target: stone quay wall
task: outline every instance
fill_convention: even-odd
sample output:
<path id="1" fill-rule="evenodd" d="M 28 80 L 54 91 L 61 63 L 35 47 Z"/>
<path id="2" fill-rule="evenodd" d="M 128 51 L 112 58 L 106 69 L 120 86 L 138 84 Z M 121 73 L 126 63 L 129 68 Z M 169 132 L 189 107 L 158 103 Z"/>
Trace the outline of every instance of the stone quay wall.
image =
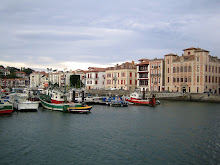
<path id="1" fill-rule="evenodd" d="M 156 94 L 156 98 L 160 99 L 161 100 L 167 100 L 186 101 L 203 102 L 207 102 L 220 103 L 220 95 L 207 93 L 191 93 L 171 92 L 148 92 L 146 93 L 145 94 L 145 98 L 151 97 L 153 95 L 151 94 Z M 134 91 L 130 91 L 112 90 L 87 90 L 86 93 L 90 94 L 93 96 L 128 96 Z M 142 93 L 141 96 L 143 95 Z"/>

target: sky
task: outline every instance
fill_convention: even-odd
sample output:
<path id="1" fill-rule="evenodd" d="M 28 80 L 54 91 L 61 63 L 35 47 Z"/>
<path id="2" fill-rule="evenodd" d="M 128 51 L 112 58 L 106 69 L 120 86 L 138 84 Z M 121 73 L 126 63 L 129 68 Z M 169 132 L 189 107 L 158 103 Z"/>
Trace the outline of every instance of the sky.
<path id="1" fill-rule="evenodd" d="M 210 51 L 210 55 L 220 57 L 220 1 L 218 0 L 148 0 L 45 0 L 2 0 L 0 6 L 0 65 L 31 68 L 35 70 L 45 70 L 49 68 L 61 70 L 67 69 L 70 70 L 82 69 L 86 70 L 90 67 L 106 67 L 113 66 L 118 63 L 136 61 L 142 58 L 154 59 L 155 58 L 164 58 L 164 55 L 171 53 L 181 56 L 184 48 L 199 47 Z"/>

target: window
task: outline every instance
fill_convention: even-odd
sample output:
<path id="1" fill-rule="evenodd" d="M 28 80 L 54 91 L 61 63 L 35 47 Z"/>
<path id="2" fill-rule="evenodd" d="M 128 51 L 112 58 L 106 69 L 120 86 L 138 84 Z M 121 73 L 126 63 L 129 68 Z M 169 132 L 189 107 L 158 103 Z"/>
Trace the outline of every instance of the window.
<path id="1" fill-rule="evenodd" d="M 185 82 L 187 82 L 187 77 L 185 77 Z"/>
<path id="2" fill-rule="evenodd" d="M 214 77 L 212 75 L 212 83 L 214 83 Z"/>
<path id="3" fill-rule="evenodd" d="M 132 84 L 132 80 L 130 80 L 130 86 Z"/>
<path id="4" fill-rule="evenodd" d="M 197 72 L 199 72 L 199 65 L 197 65 Z"/>
<path id="5" fill-rule="evenodd" d="M 177 73 L 179 73 L 179 67 L 177 67 Z"/>
<path id="6" fill-rule="evenodd" d="M 167 60 L 167 64 L 169 64 L 169 60 Z"/>
<path id="7" fill-rule="evenodd" d="M 188 82 L 191 82 L 191 77 L 189 77 L 188 80 Z"/>
<path id="8" fill-rule="evenodd" d="M 207 84 L 207 76 L 205 76 L 205 81 Z"/>
<path id="9" fill-rule="evenodd" d="M 177 72 L 176 71 L 176 68 L 174 66 L 173 68 L 173 73 Z"/>
<path id="10" fill-rule="evenodd" d="M 205 65 L 205 72 L 207 72 L 207 65 Z"/>
<path id="11" fill-rule="evenodd" d="M 199 57 L 197 57 L 197 61 L 199 61 Z"/>
<path id="12" fill-rule="evenodd" d="M 188 52 L 188 55 L 190 55 L 190 52 Z"/>
<path id="13" fill-rule="evenodd" d="M 197 76 L 197 82 L 199 82 L 199 76 Z"/>
<path id="14" fill-rule="evenodd" d="M 160 78 L 158 78 L 158 83 L 160 83 Z"/>
<path id="15" fill-rule="evenodd" d="M 132 72 L 130 72 L 130 77 L 132 77 Z"/>
<path id="16" fill-rule="evenodd" d="M 183 78 L 181 76 L 181 82 L 183 82 Z"/>
<path id="17" fill-rule="evenodd" d="M 168 84 L 169 82 L 169 76 L 168 78 Z"/>
<path id="18" fill-rule="evenodd" d="M 188 72 L 191 72 L 191 66 L 188 66 Z"/>
<path id="19" fill-rule="evenodd" d="M 168 71 L 169 74 L 169 67 L 167 71 Z"/>
<path id="20" fill-rule="evenodd" d="M 177 82 L 179 82 L 179 77 L 177 77 Z"/>
<path id="21" fill-rule="evenodd" d="M 123 84 L 123 80 L 121 80 L 121 84 Z"/>
<path id="22" fill-rule="evenodd" d="M 183 72 L 183 66 L 181 66 L 180 71 L 181 72 Z"/>
<path id="23" fill-rule="evenodd" d="M 98 84 L 98 81 L 95 81 L 95 84 Z"/>
<path id="24" fill-rule="evenodd" d="M 96 78 L 98 78 L 98 74 L 96 72 Z"/>
<path id="25" fill-rule="evenodd" d="M 184 66 L 184 72 L 187 72 L 187 66 Z"/>
<path id="26" fill-rule="evenodd" d="M 176 80 L 174 76 L 173 78 L 173 82 L 176 82 Z"/>

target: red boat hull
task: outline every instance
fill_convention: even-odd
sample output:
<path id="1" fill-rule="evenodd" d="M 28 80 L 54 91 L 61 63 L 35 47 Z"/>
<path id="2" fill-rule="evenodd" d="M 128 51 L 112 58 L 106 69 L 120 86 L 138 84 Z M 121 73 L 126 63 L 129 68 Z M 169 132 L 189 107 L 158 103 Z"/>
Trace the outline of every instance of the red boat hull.
<path id="1" fill-rule="evenodd" d="M 0 110 L 0 114 L 9 114 L 13 112 L 13 110 Z"/>

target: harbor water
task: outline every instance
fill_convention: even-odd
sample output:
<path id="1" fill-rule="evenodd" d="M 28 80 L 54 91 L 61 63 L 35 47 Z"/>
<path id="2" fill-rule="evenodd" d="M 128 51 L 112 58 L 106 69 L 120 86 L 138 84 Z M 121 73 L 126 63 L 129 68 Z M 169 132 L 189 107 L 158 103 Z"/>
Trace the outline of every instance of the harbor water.
<path id="1" fill-rule="evenodd" d="M 127 107 L 111 107 L 99 105 L 94 105 L 90 114 L 75 114 L 50 111 L 40 107 L 37 112 L 15 112 L 11 115 L 0 115 L 0 165 L 78 165 L 101 165 L 105 164 L 114 165 L 140 165 L 153 164 L 158 165 L 165 164 L 186 165 L 184 164 L 206 165 L 211 164 L 215 165 L 220 164 L 220 104 L 210 103 L 160 101 L 162 103 L 156 107 L 140 106 L 131 105 Z"/>

